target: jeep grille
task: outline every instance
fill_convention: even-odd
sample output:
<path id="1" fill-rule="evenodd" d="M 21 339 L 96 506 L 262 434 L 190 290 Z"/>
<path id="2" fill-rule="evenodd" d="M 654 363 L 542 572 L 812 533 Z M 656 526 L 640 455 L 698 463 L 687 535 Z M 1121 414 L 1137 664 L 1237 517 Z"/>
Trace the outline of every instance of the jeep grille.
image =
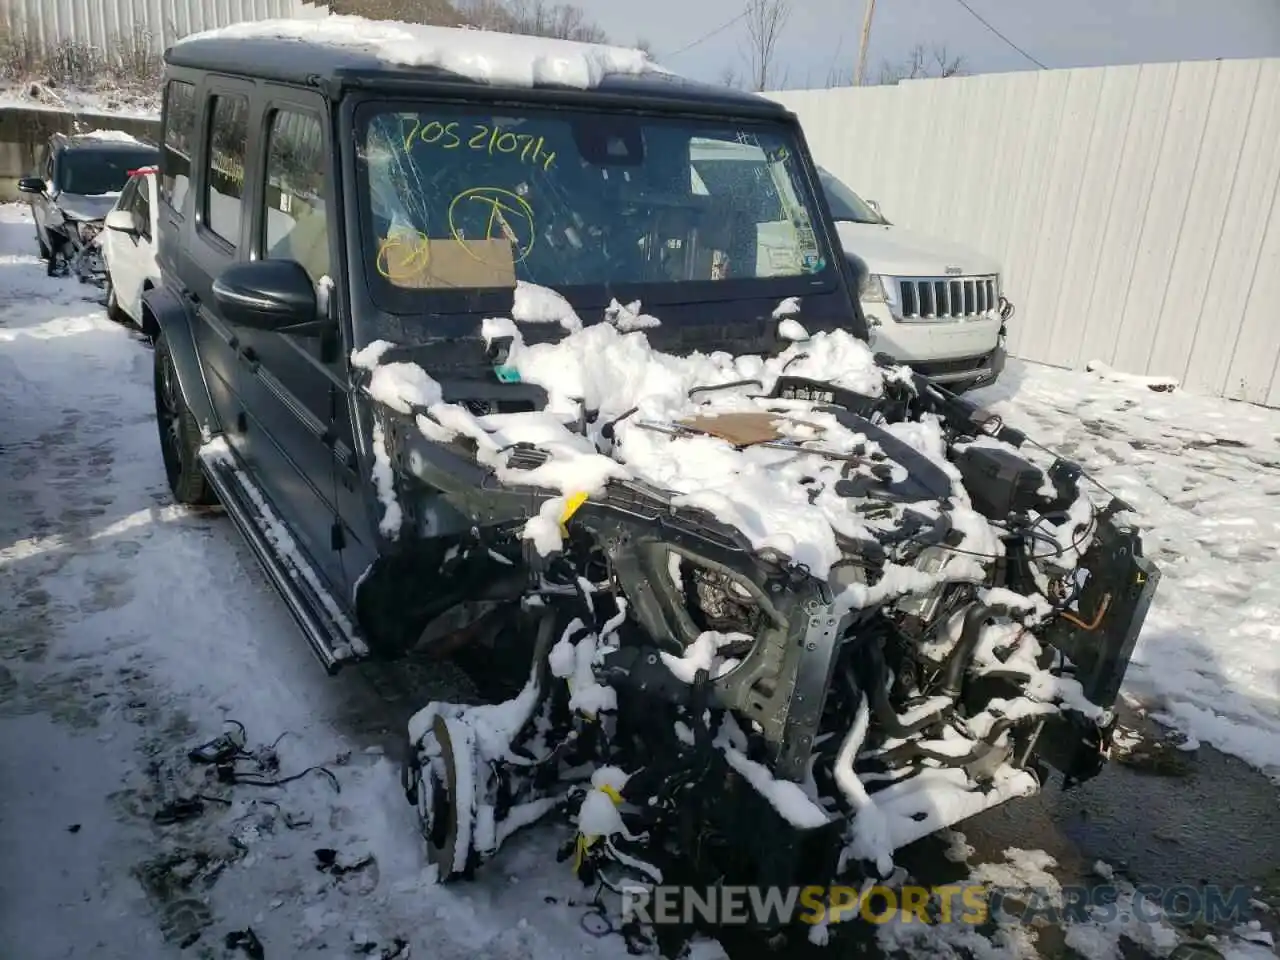
<path id="1" fill-rule="evenodd" d="M 998 305 L 999 291 L 998 275 L 944 278 L 899 278 L 894 281 L 898 285 L 901 319 L 909 321 L 941 321 L 994 315 Z"/>

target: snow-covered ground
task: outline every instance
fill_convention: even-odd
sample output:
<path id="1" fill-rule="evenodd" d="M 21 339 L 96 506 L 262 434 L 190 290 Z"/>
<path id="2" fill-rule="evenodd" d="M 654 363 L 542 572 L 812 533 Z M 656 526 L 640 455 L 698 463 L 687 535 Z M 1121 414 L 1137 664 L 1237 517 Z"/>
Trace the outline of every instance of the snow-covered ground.
<path id="1" fill-rule="evenodd" d="M 158 79 L 155 90 L 147 91 L 129 90 L 107 84 L 97 89 L 84 89 L 62 86 L 55 86 L 35 80 L 22 83 L 0 82 L 0 110 L 7 108 L 42 109 L 64 112 L 100 114 L 151 119 L 158 119 L 160 114 L 160 97 Z"/>
<path id="2" fill-rule="evenodd" d="M 551 828 L 518 839 L 471 884 L 439 887 L 424 866 L 414 813 L 403 797 L 397 765 L 381 752 L 388 699 L 400 692 L 394 677 L 356 671 L 328 679 L 225 517 L 172 507 L 160 462 L 151 383 L 152 351 L 134 335 L 107 320 L 92 287 L 44 276 L 26 207 L 0 206 L 0 671 L 0 932 L 5 955 L 39 958 L 92 954 L 102 960 L 177 957 L 181 941 L 203 930 L 199 944 L 212 946 L 236 930 L 252 928 L 270 957 L 353 956 L 363 939 L 378 943 L 370 956 L 392 956 L 399 937 L 421 958 L 628 956 L 621 936 L 590 936 L 589 895 L 554 858 L 562 834 Z M 278 741 L 279 777 L 326 766 L 282 787 L 216 784 L 185 752 L 225 730 L 230 720 L 244 725 L 250 750 Z M 204 813 L 176 826 L 156 824 L 154 815 L 177 799 L 204 796 Z M 316 851 L 328 849 L 343 863 L 373 862 L 343 875 L 319 870 Z"/>
<path id="3" fill-rule="evenodd" d="M 1150 708 L 1156 719 L 1280 778 L 1280 411 L 1174 391 L 1160 392 L 1100 375 L 1015 364 L 1000 383 L 973 396 L 1042 443 L 1080 462 L 1107 488 L 1134 506 L 1145 527 L 1145 552 L 1160 566 L 1163 577 L 1127 676 L 1125 696 Z"/>
<path id="4" fill-rule="evenodd" d="M 626 956 L 623 939 L 605 934 L 553 853 L 564 833 L 555 825 L 522 835 L 471 883 L 441 888 L 424 869 L 413 816 L 383 745 L 402 731 L 382 729 L 405 705 L 389 703 L 405 689 L 392 674 L 357 670 L 326 678 L 224 516 L 173 507 L 165 487 L 153 417 L 150 349 L 129 332 L 108 322 L 90 287 L 43 276 L 25 207 L 0 207 L 0 733 L 0 935 L 16 956 L 120 958 L 219 955 L 226 935 L 252 927 L 268 958 L 360 955 L 406 956 L 398 937 L 419 957 Z M 1007 420 L 1097 469 L 1101 481 L 1133 501 L 1153 527 L 1147 543 L 1166 574 L 1126 688 L 1190 733 L 1260 765 L 1280 765 L 1280 647 L 1274 633 L 1280 597 L 1274 557 L 1280 536 L 1280 413 L 1016 364 L 988 397 Z M 229 720 L 244 724 L 250 749 L 278 741 L 279 777 L 325 766 L 281 787 L 217 784 L 186 750 L 227 729 Z M 881 944 L 921 956 L 1034 957 L 1032 938 L 1002 927 L 1004 940 L 975 943 L 972 929 L 942 928 L 929 934 L 884 930 Z M 155 816 L 178 798 L 203 797 L 204 810 L 178 825 L 156 823 Z M 1112 927 L 1092 934 L 1090 960 L 1120 956 Z M 1009 862 L 1043 885 L 1031 836 Z M 1162 928 L 1129 932 L 1160 956 L 1172 942 Z M 350 872 L 319 868 L 329 849 Z M 198 932 L 201 939 L 184 954 L 178 946 Z"/>

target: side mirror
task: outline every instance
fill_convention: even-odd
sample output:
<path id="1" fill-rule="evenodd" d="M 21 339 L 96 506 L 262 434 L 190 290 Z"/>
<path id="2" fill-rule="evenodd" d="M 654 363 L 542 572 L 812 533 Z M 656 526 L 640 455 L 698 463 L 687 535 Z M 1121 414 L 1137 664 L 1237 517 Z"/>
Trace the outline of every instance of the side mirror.
<path id="1" fill-rule="evenodd" d="M 877 200 L 865 200 L 866 204 L 877 214 L 883 217 L 883 213 Z"/>
<path id="2" fill-rule="evenodd" d="M 227 322 L 233 325 L 259 330 L 318 336 L 323 332 L 319 321 L 315 287 L 305 269 L 297 261 L 280 259 L 252 261 L 234 264 L 223 271 L 214 282 L 212 290 L 215 302 Z"/>
<path id="3" fill-rule="evenodd" d="M 18 180 L 17 188 L 20 193 L 38 195 L 43 195 L 46 191 L 46 185 L 44 180 L 39 177 L 25 177 Z"/>
<path id="4" fill-rule="evenodd" d="M 113 209 L 105 216 L 104 225 L 108 229 L 136 236 L 138 233 L 133 216 L 128 211 L 120 209 Z"/>

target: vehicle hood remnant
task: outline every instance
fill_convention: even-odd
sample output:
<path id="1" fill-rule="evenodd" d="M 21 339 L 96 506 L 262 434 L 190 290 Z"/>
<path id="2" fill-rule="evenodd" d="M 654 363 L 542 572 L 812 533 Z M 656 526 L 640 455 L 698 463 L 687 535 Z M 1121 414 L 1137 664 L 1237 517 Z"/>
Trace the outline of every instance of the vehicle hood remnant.
<path id="1" fill-rule="evenodd" d="M 115 205 L 119 197 L 118 193 L 99 195 L 84 195 L 64 193 L 58 195 L 58 205 L 64 216 L 70 219 L 87 222 L 102 221 Z"/>
<path id="2" fill-rule="evenodd" d="M 838 331 L 806 335 L 802 303 L 791 300 L 774 315 L 793 342 L 775 356 L 669 355 L 651 350 L 645 331 L 564 321 L 559 339 L 529 344 L 521 322 L 497 318 L 483 323 L 480 371 L 435 380 L 412 359 L 421 348 L 378 341 L 352 357 L 376 406 L 375 473 L 387 534 L 445 594 L 465 580 L 473 592 L 451 602 L 512 611 L 487 630 L 483 616 L 453 631 L 452 649 L 481 648 L 482 675 L 518 661 L 520 679 L 480 707 L 433 702 L 410 723 L 415 756 L 405 783 L 443 877 L 466 873 L 492 854 L 511 830 L 552 809 L 565 809 L 579 824 L 573 864 L 584 879 L 649 883 L 676 870 L 714 883 L 824 883 L 843 873 L 887 877 L 896 848 L 1040 786 L 1048 763 L 1076 782 L 1100 770 L 1114 725 L 1111 708 L 1159 577 L 1120 501 L 1093 493 L 1078 464 L 1023 452 L 1024 435 Z M 442 551 L 422 546 L 445 508 L 467 517 L 472 532 Z M 398 594 L 365 585 L 356 603 L 366 621 Z M 573 780 L 585 766 L 606 783 Z"/>

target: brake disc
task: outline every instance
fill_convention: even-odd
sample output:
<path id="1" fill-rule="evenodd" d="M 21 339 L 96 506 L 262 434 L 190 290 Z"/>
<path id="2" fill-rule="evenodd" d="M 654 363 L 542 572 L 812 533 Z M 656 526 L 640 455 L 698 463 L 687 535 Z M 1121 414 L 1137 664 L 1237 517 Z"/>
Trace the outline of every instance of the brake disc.
<path id="1" fill-rule="evenodd" d="M 475 779 L 474 733 L 464 721 L 436 715 L 430 732 L 424 736 L 419 746 L 417 807 L 429 862 L 437 866 L 439 878 L 443 881 L 462 875 L 469 866 L 474 815 Z"/>

